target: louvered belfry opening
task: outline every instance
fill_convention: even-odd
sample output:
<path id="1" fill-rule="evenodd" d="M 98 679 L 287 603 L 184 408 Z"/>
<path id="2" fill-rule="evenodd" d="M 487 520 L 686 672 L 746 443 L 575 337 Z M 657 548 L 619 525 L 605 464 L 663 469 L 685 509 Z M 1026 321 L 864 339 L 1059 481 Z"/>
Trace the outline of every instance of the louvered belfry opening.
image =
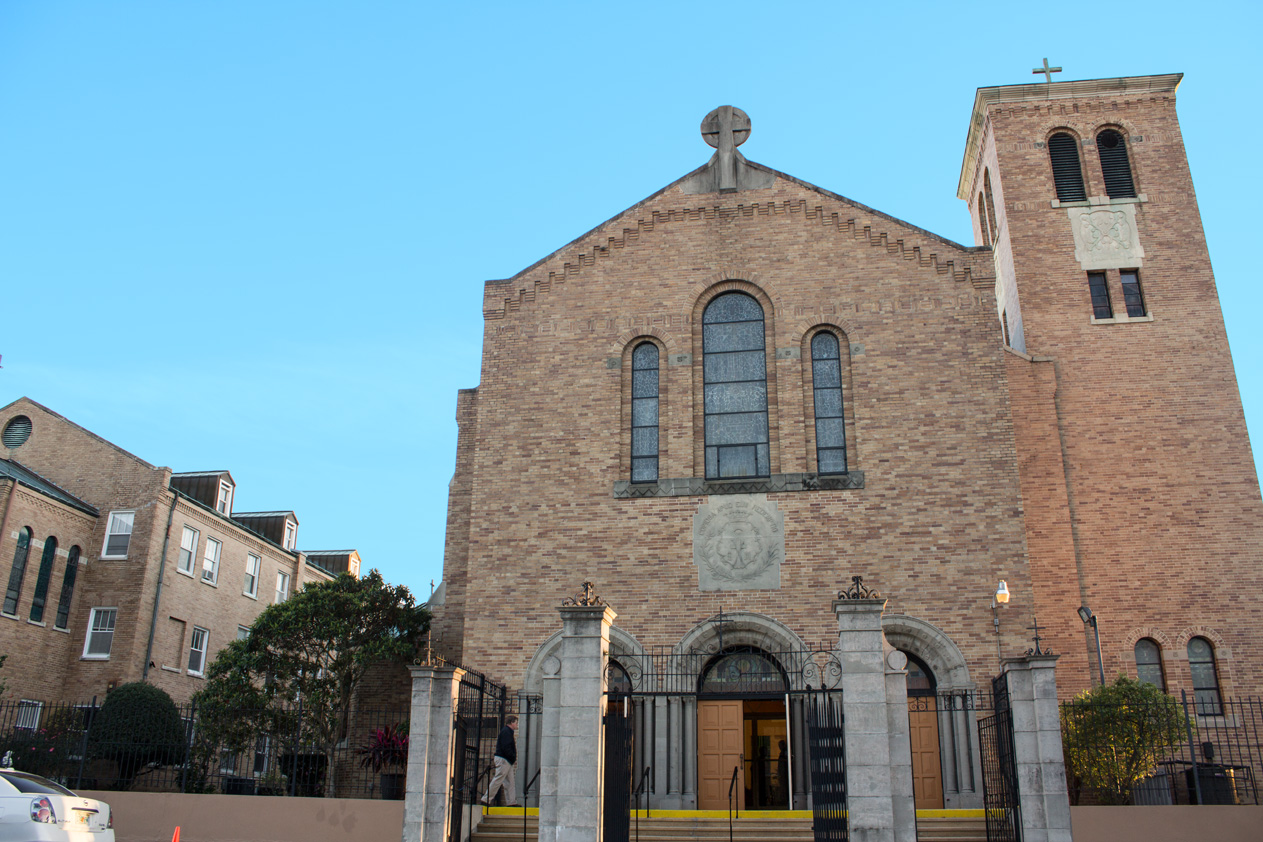
<path id="1" fill-rule="evenodd" d="M 1067 133 L 1056 133 L 1048 140 L 1048 147 L 1053 173 L 1057 197 L 1060 202 L 1086 201 L 1086 193 L 1078 151 L 1078 144 L 1075 138 Z"/>
<path id="2" fill-rule="evenodd" d="M 1107 129 L 1097 134 L 1097 146 L 1107 195 L 1111 198 L 1135 197 L 1136 193 L 1131 171 L 1125 138 L 1116 130 Z"/>

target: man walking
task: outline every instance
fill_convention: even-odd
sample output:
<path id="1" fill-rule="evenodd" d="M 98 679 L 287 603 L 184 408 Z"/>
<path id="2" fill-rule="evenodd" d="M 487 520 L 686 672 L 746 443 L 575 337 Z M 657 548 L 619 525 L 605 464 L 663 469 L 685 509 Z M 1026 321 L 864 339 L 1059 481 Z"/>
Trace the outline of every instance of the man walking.
<path id="1" fill-rule="evenodd" d="M 510 807 L 517 807 L 516 798 L 516 788 L 514 766 L 516 762 L 516 752 L 515 733 L 518 728 L 518 717 L 514 715 L 506 716 L 505 724 L 498 737 L 494 758 L 494 774 L 487 791 L 480 803 L 489 807 L 494 801 L 499 792 L 503 788 Z"/>

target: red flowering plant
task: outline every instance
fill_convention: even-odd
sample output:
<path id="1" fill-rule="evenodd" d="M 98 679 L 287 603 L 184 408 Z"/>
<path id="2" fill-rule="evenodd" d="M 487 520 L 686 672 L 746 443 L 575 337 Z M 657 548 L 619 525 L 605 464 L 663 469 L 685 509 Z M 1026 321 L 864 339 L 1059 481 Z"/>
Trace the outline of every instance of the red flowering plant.
<path id="1" fill-rule="evenodd" d="M 364 768 L 369 768 L 378 773 L 388 767 L 403 767 L 407 760 L 409 740 L 408 725 L 405 724 L 374 729 L 370 737 L 356 752 L 360 757 L 360 765 Z"/>

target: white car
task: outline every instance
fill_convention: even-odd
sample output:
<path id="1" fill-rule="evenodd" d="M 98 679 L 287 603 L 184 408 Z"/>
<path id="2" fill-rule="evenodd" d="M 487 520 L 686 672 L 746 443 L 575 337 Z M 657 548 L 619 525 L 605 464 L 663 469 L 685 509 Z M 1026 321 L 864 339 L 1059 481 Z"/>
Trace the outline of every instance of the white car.
<path id="1" fill-rule="evenodd" d="M 7 768 L 0 768 L 0 842 L 115 842 L 112 815 L 108 804 L 92 799 L 80 797 L 63 786 L 40 776 Z"/>

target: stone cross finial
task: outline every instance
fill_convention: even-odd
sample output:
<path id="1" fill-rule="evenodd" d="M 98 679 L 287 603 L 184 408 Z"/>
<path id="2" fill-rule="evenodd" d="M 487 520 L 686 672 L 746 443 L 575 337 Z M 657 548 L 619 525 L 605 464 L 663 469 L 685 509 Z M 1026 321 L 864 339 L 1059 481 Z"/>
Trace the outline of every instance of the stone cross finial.
<path id="1" fill-rule="evenodd" d="M 1033 75 L 1045 74 L 1046 78 L 1046 82 L 1050 84 L 1051 82 L 1051 73 L 1063 72 L 1061 67 L 1050 67 L 1046 56 L 1043 60 L 1043 66 L 1032 70 Z"/>
<path id="2" fill-rule="evenodd" d="M 737 189 L 737 158 L 736 147 L 745 142 L 751 131 L 751 121 L 747 114 L 740 109 L 726 105 L 713 110 L 701 122 L 701 134 L 707 144 L 718 149 L 719 190 L 724 191 L 733 191 Z"/>

